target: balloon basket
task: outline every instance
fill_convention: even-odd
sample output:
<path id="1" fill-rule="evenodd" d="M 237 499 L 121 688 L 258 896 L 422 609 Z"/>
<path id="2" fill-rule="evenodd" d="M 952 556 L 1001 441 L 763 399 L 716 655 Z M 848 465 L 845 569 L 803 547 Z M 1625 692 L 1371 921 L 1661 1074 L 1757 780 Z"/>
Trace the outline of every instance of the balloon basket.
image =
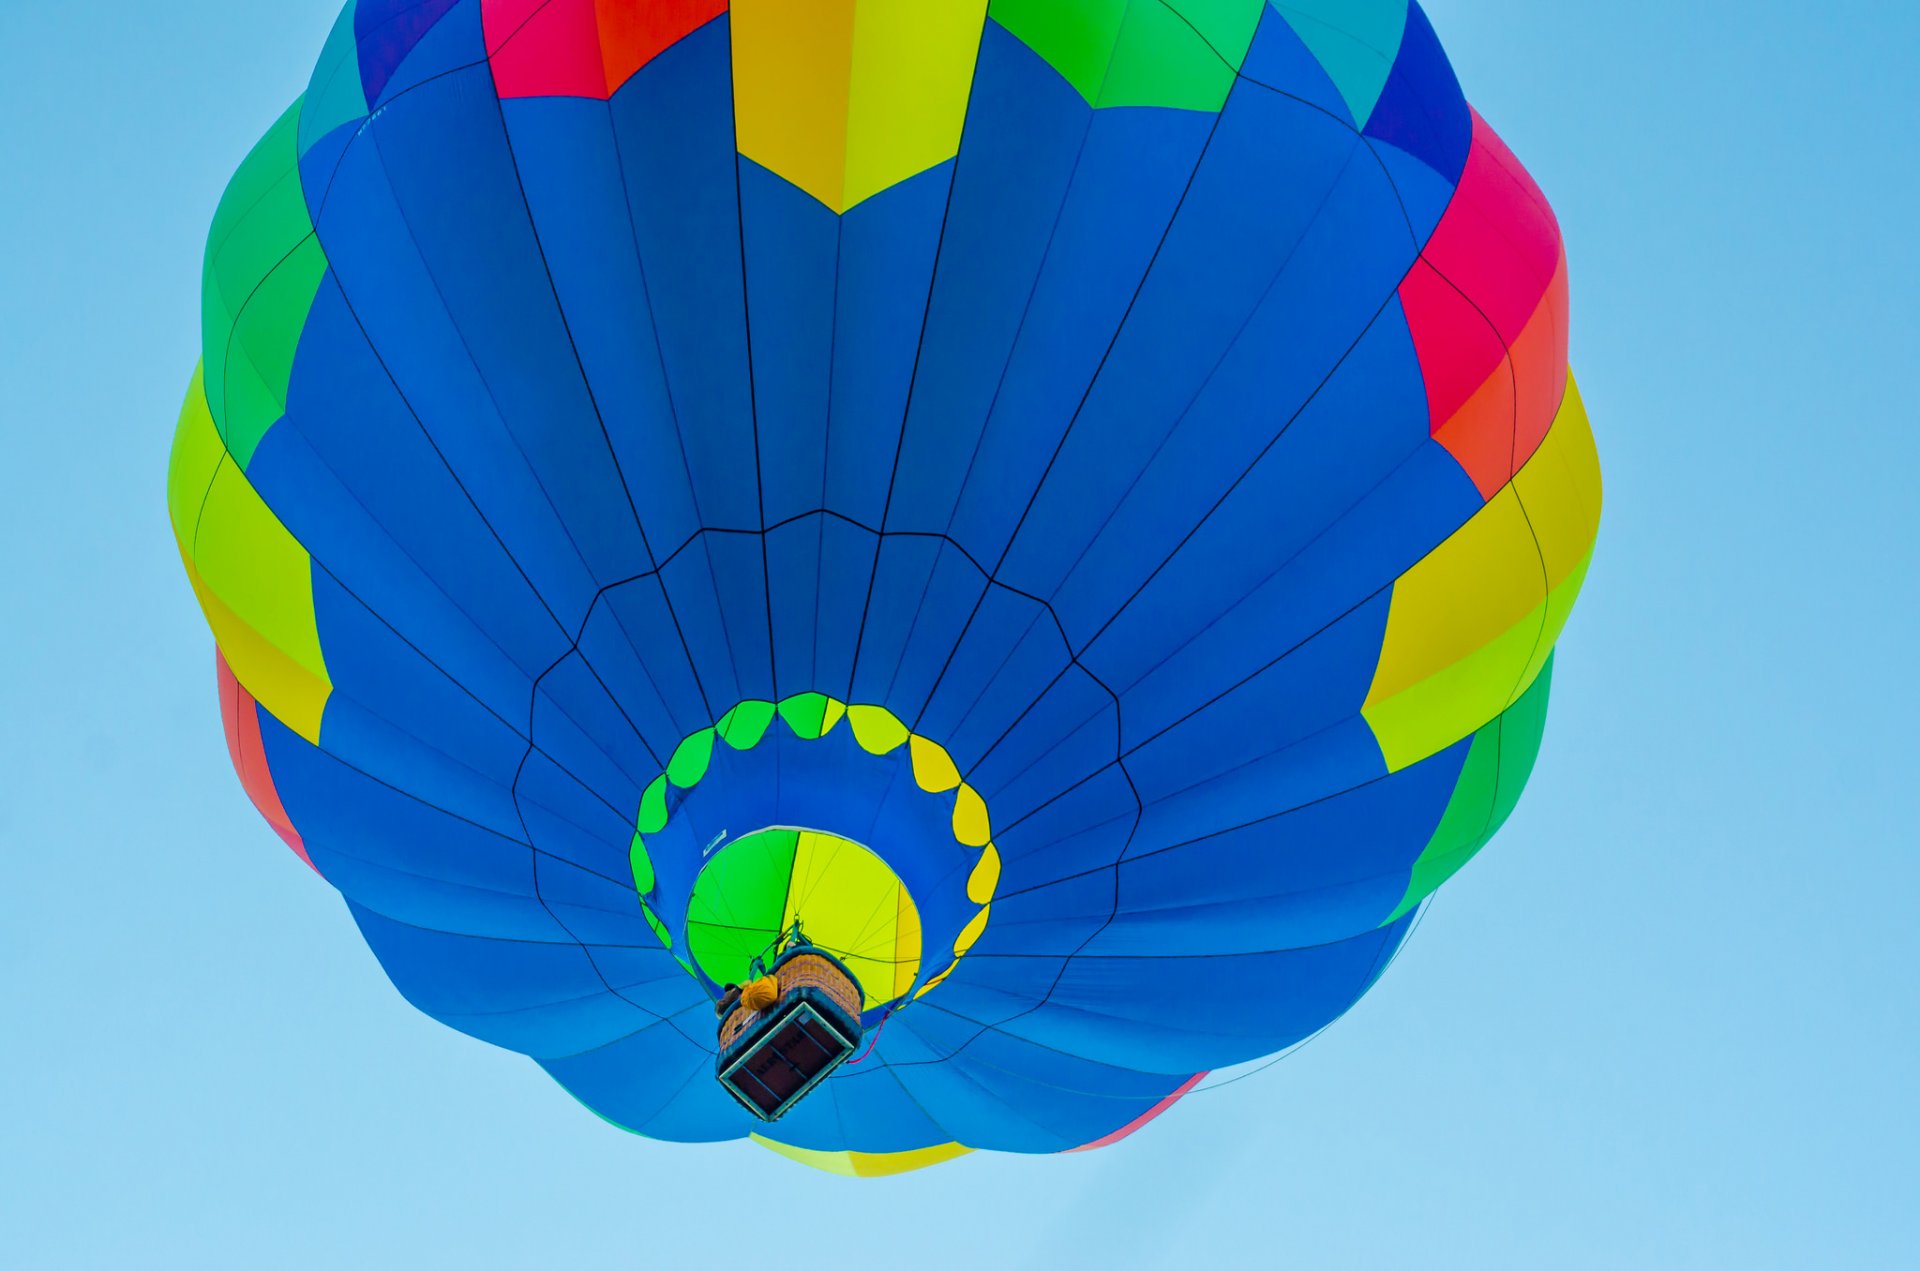
<path id="1" fill-rule="evenodd" d="M 839 960 L 810 944 L 797 944 L 787 949 L 768 972 L 779 993 L 769 1005 L 755 1009 L 745 993 L 736 997 L 719 1026 L 716 1075 L 729 1094 L 758 1119 L 771 1122 L 780 1118 L 853 1054 L 863 1034 L 860 1018 L 862 991 L 856 979 Z"/>

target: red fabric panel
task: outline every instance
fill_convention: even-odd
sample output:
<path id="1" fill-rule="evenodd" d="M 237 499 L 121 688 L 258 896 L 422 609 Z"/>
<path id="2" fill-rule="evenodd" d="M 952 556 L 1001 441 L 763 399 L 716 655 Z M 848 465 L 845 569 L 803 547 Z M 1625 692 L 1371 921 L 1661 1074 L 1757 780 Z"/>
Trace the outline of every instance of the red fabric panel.
<path id="1" fill-rule="evenodd" d="M 646 4 L 636 4 L 631 0 L 599 0 L 600 38 L 604 56 L 605 81 L 610 92 L 617 91 L 631 77 L 669 47 L 727 11 L 727 0 L 654 0 Z"/>
<path id="2" fill-rule="evenodd" d="M 1123 1127 L 1100 1139 L 1069 1151 L 1089 1151 L 1108 1146 L 1130 1136 L 1170 1108 L 1195 1087 L 1208 1073 L 1202 1072 L 1195 1075 L 1149 1110 Z"/>
<path id="3" fill-rule="evenodd" d="M 606 99 L 608 93 L 599 39 L 594 0 L 483 0 L 482 21 L 497 91 L 501 99 L 535 96 L 567 96 Z"/>
<path id="4" fill-rule="evenodd" d="M 726 0 L 655 0 L 644 5 L 631 0 L 482 0 L 482 21 L 497 91 L 502 99 L 538 96 L 568 96 L 605 100 L 659 53 L 727 10 Z"/>
<path id="5" fill-rule="evenodd" d="M 1566 384 L 1568 295 L 1565 259 L 1558 224 L 1538 187 L 1491 128 L 1475 114 L 1473 146 L 1456 195 L 1400 293 L 1426 381 L 1433 435 L 1452 453 L 1487 498 L 1500 489 L 1534 452 L 1558 411 Z"/>
<path id="6" fill-rule="evenodd" d="M 237 680 L 223 656 L 216 650 L 217 673 L 223 723 L 231 761 L 246 793 L 259 812 L 302 861 L 317 872 L 279 797 L 266 760 L 260 729 L 257 702 Z"/>

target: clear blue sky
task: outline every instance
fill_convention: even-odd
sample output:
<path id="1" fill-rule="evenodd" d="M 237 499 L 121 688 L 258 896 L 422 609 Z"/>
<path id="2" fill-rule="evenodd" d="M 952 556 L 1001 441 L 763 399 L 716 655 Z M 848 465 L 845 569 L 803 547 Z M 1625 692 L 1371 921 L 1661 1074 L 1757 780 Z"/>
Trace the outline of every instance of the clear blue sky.
<path id="1" fill-rule="evenodd" d="M 1561 213 L 1574 267 L 1574 347 L 1610 485 L 1598 559 L 1560 657 L 1547 744 L 1533 787 L 1501 840 L 1442 893 L 1403 958 L 1351 1016 L 1292 1060 L 1183 1107 L 1119 1149 L 1065 1158 L 974 1157 L 916 1176 L 858 1185 L 810 1173 L 748 1146 L 656 1146 L 602 1126 L 524 1060 L 446 1031 L 398 999 L 337 900 L 279 845 L 242 798 L 220 743 L 209 639 L 180 573 L 162 506 L 167 441 L 196 351 L 200 244 L 221 186 L 255 137 L 300 89 L 334 12 L 331 0 L 0 1 L 0 359 L 5 603 L 0 634 L 0 1263 L 20 1267 L 717 1266 L 709 1235 L 812 1204 L 876 1266 L 1769 1267 L 1909 1265 L 1920 1242 L 1920 1018 L 1913 664 L 1916 434 L 1920 17 L 1884 0 L 1627 0 L 1579 4 L 1430 0 L 1469 95 L 1533 169 Z"/>

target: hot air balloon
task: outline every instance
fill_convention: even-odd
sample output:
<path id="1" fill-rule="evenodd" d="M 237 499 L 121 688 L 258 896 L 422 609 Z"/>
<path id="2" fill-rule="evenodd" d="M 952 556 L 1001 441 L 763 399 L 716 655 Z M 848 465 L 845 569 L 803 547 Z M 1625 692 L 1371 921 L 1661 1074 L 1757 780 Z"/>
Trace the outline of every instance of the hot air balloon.
<path id="1" fill-rule="evenodd" d="M 1113 1143 L 1169 1108 L 1209 1072 L 1280 1052 L 1339 1018 L 1378 978 L 1425 899 L 1485 844 L 1513 808 L 1539 749 L 1556 644 L 1590 560 L 1601 504 L 1595 444 L 1567 367 L 1567 270 L 1555 217 L 1528 173 L 1464 99 L 1428 19 L 1405 0 L 357 0 L 342 12 L 303 96 L 265 133 L 218 204 L 205 260 L 203 350 L 173 445 L 168 504 L 188 576 L 213 633 L 228 746 L 247 793 L 290 848 L 336 889 L 399 992 L 445 1025 L 530 1057 L 603 1119 L 655 1140 L 755 1139 L 806 1164 L 861 1176 L 931 1165 L 971 1149 L 1050 1154 Z"/>

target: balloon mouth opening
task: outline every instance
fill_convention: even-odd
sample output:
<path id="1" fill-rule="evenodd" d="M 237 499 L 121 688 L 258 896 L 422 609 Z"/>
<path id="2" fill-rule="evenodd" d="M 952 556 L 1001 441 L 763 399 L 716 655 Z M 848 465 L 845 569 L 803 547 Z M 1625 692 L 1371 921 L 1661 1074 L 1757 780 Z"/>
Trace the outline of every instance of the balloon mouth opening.
<path id="1" fill-rule="evenodd" d="M 799 922 L 811 942 L 843 962 L 862 988 L 858 1010 L 869 1025 L 941 983 L 984 932 L 1002 868 L 985 800 L 968 784 L 942 744 L 918 734 L 884 707 L 852 704 L 811 692 L 774 701 L 745 700 L 681 742 L 639 800 L 630 849 L 632 877 L 641 913 L 663 947 L 717 1000 L 724 986 L 746 982 L 754 959 L 770 955 L 782 934 Z"/>
<path id="2" fill-rule="evenodd" d="M 905 884 L 880 855 L 849 838 L 819 830 L 774 825 L 735 838 L 709 858 L 695 880 L 684 929 L 688 952 L 700 973 L 715 986 L 747 983 L 756 958 L 772 962 L 782 935 L 799 924 L 809 942 L 841 961 L 861 987 L 863 1012 L 883 1008 L 908 994 L 920 974 L 922 948 L 920 912 Z"/>

